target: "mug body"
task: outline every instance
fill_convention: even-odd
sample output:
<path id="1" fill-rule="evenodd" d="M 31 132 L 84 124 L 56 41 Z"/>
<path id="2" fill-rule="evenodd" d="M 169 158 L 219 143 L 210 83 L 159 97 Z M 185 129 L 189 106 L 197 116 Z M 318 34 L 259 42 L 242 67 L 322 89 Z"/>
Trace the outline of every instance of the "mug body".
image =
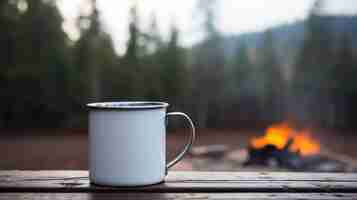
<path id="1" fill-rule="evenodd" d="M 126 104 L 121 101 L 116 107 L 114 103 L 101 103 L 87 104 L 90 109 L 89 116 L 89 164 L 90 182 L 102 185 L 121 186 L 137 186 L 148 185 L 158 183 L 163 181 L 166 173 L 166 141 L 165 118 L 167 103 L 150 104 L 138 104 L 133 106 L 131 102 Z M 97 104 L 103 104 L 98 106 Z"/>

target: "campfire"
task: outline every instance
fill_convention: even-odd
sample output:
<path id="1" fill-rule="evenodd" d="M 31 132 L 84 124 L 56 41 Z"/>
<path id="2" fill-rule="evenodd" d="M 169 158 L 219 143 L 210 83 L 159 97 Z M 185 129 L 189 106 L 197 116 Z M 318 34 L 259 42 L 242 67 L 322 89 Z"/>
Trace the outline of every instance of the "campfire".
<path id="1" fill-rule="evenodd" d="M 252 138 L 248 147 L 248 158 L 244 165 L 258 165 L 300 171 L 346 171 L 346 164 L 339 160 L 333 159 L 325 155 L 321 154 L 321 147 L 318 141 L 312 137 L 311 131 L 304 129 L 299 130 L 294 128 L 284 121 L 283 123 L 275 124 L 267 128 L 263 136 L 254 138 Z"/>
<path id="2" fill-rule="evenodd" d="M 296 171 L 319 172 L 357 172 L 357 162 L 353 159 L 346 155 L 337 153 L 330 150 L 317 139 L 315 130 L 309 129 L 299 129 L 286 122 L 282 122 L 268 126 L 260 137 L 251 137 L 245 145 L 234 146 L 233 141 L 231 145 L 213 142 L 209 145 L 195 146 L 190 152 L 190 156 L 186 160 L 190 168 L 188 169 L 193 169 L 219 171 L 252 171 L 260 170 L 263 171 Z M 319 137 L 323 136 L 321 131 Z M 241 142 L 240 139 L 237 143 Z M 245 134 L 250 135 L 250 133 Z"/>
<path id="3" fill-rule="evenodd" d="M 257 138 L 253 138 L 250 144 L 252 148 L 259 149 L 263 148 L 268 145 L 272 145 L 279 150 L 287 149 L 288 151 L 297 153 L 303 155 L 312 155 L 320 153 L 320 144 L 316 140 L 311 137 L 310 131 L 304 130 L 299 131 L 294 129 L 286 123 L 283 123 L 274 125 L 268 127 L 264 135 L 264 136 Z"/>

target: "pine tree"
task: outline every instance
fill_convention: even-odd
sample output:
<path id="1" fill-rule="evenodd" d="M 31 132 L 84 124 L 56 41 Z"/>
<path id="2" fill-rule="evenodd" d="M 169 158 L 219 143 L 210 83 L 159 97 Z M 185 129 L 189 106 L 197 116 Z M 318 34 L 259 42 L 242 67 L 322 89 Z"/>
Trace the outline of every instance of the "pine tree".
<path id="1" fill-rule="evenodd" d="M 329 74 L 333 66 L 333 49 L 331 45 L 332 38 L 331 33 L 326 24 L 324 24 L 323 20 L 320 16 L 324 6 L 324 1 L 318 0 L 315 4 L 312 9 L 306 24 L 304 41 L 297 61 L 294 76 L 292 81 L 291 96 L 292 108 L 296 108 L 293 113 L 298 121 L 308 121 L 314 123 L 329 123 L 333 117 L 331 102 L 329 102 Z"/>
<path id="2" fill-rule="evenodd" d="M 357 68 L 354 64 L 355 59 L 353 53 L 353 49 L 352 44 L 351 35 L 345 32 L 342 36 L 340 46 L 337 52 L 336 64 L 330 74 L 331 75 L 330 79 L 333 81 L 331 85 L 332 93 L 338 96 L 346 95 L 351 94 L 357 91 L 357 86 L 355 83 L 355 77 Z"/>
<path id="3" fill-rule="evenodd" d="M 135 98 L 142 99 L 145 95 L 144 87 L 142 87 L 143 83 L 145 79 L 142 75 L 143 75 L 143 69 L 140 61 L 142 57 L 145 53 L 143 46 L 139 42 L 140 38 L 142 38 L 142 34 L 139 28 L 139 18 L 136 5 L 134 5 L 130 10 L 130 15 L 128 31 L 129 31 L 129 38 L 127 43 L 127 47 L 125 55 L 123 57 L 122 62 L 125 68 L 124 76 L 126 77 L 125 82 L 127 94 L 126 98 Z"/>
<path id="4" fill-rule="evenodd" d="M 230 64 L 229 68 L 227 68 L 225 76 L 225 79 L 227 83 L 224 89 L 225 89 L 225 95 L 227 99 L 229 99 L 230 103 L 234 103 L 236 101 L 241 97 L 243 88 L 242 89 L 244 82 L 248 82 L 252 75 L 253 69 L 252 63 L 251 62 L 249 58 L 249 54 L 247 45 L 243 42 L 239 45 L 234 54 L 234 58 Z"/>
<path id="5" fill-rule="evenodd" d="M 276 51 L 274 46 L 274 42 L 273 33 L 269 30 L 264 34 L 263 45 L 261 52 L 262 59 L 261 62 L 261 66 L 263 93 L 263 100 L 266 110 L 263 112 L 268 114 L 268 118 L 275 120 L 281 120 L 282 116 L 283 108 L 283 88 L 284 82 L 283 84 L 282 70 L 276 56 Z"/>
<path id="6" fill-rule="evenodd" d="M 100 22 L 99 12 L 96 5 L 96 0 L 91 0 L 92 10 L 91 14 L 88 16 L 81 16 L 78 22 L 81 33 L 81 35 L 75 46 L 76 62 L 76 70 L 75 74 L 80 76 L 80 83 L 75 91 L 81 94 L 78 102 L 82 104 L 89 101 L 98 101 L 106 96 L 111 96 L 110 86 L 113 84 L 107 79 L 106 75 L 110 75 L 113 71 L 114 64 L 116 61 L 116 56 L 112 42 L 111 37 L 104 31 Z"/>
<path id="7" fill-rule="evenodd" d="M 156 15 L 152 12 L 151 16 L 149 29 L 145 32 L 140 33 L 140 34 L 144 40 L 144 45 L 142 43 L 140 47 L 144 53 L 141 58 L 140 58 L 145 65 L 142 69 L 142 73 L 141 76 L 143 76 L 144 82 L 151 83 L 144 88 L 142 88 L 145 98 L 149 99 L 153 99 L 162 100 L 164 95 L 163 92 L 163 85 L 160 79 L 160 71 L 162 67 L 163 63 L 162 59 L 165 48 L 165 45 L 161 36 L 159 28 L 157 22 Z"/>
<path id="8" fill-rule="evenodd" d="M 155 53 L 155 51 L 159 51 L 161 47 L 162 49 L 164 45 L 164 43 L 158 26 L 157 19 L 155 13 L 152 13 L 151 16 L 149 29 L 147 33 L 141 33 L 141 34 L 145 39 L 146 42 L 145 47 L 145 52 L 149 53 Z"/>
<path id="9" fill-rule="evenodd" d="M 16 39 L 15 43 L 11 45 L 15 53 L 12 55 L 16 63 L 13 63 L 7 74 L 12 83 L 12 89 L 22 94 L 22 97 L 14 96 L 11 107 L 13 115 L 13 119 L 20 124 L 34 125 L 42 119 L 51 122 L 58 122 L 63 121 L 68 103 L 67 99 L 68 95 L 67 91 L 68 87 L 68 83 L 66 78 L 68 74 L 68 40 L 66 35 L 62 29 L 62 17 L 56 6 L 55 1 L 50 0 L 48 1 L 35 0 L 29 1 L 21 0 L 23 1 L 11 1 L 18 3 L 19 14 L 14 15 L 17 19 L 15 35 Z"/>
<path id="10" fill-rule="evenodd" d="M 20 12 L 17 7 L 17 2 L 8 0 L 1 0 L 0 3 L 0 52 L 2 59 L 0 59 L 0 64 L 1 68 L 0 75 L 0 81 L 6 78 L 8 71 L 11 67 L 11 65 L 15 65 L 15 50 L 14 48 L 16 40 L 16 34 Z"/>
<path id="11" fill-rule="evenodd" d="M 196 111 L 196 116 L 199 127 L 206 127 L 210 120 L 212 121 L 211 125 L 215 126 L 214 122 L 218 122 L 222 116 L 221 102 L 223 99 L 224 70 L 225 60 L 222 38 L 218 30 L 215 25 L 215 10 L 216 0 L 200 0 L 197 8 L 203 17 L 203 25 L 206 36 L 204 40 L 193 50 L 193 58 L 194 58 L 192 71 L 193 83 L 193 97 L 197 100 L 197 105 L 195 105 Z"/>
<path id="12" fill-rule="evenodd" d="M 10 122 L 12 118 L 12 106 L 14 101 L 12 89 L 9 86 L 10 80 L 14 78 L 9 76 L 10 72 L 16 63 L 16 50 L 15 52 L 16 37 L 18 25 L 18 20 L 20 13 L 17 7 L 17 2 L 8 0 L 0 0 L 0 53 L 1 57 L 0 62 L 0 96 L 1 100 L 0 111 L 0 128 L 6 127 Z"/>
<path id="13" fill-rule="evenodd" d="M 185 89 L 187 88 L 188 82 L 187 75 L 187 71 L 185 63 L 185 56 L 183 50 L 179 45 L 179 32 L 176 26 L 172 25 L 171 30 L 170 38 L 166 48 L 164 50 L 161 61 L 162 61 L 161 72 L 160 72 L 163 89 L 166 99 L 173 104 L 179 103 L 179 99 L 185 95 Z"/>
<path id="14" fill-rule="evenodd" d="M 127 49 L 125 54 L 124 59 L 127 59 L 131 64 L 135 64 L 138 65 L 139 61 L 139 38 L 140 34 L 139 30 L 137 9 L 136 6 L 133 6 L 130 10 L 130 14 L 129 33 L 129 39 L 127 45 Z"/>
<path id="15" fill-rule="evenodd" d="M 333 99 L 333 104 L 335 107 L 335 119 L 334 124 L 337 126 L 354 126 L 355 113 L 357 109 L 355 105 L 357 98 L 357 87 L 355 78 L 357 73 L 356 59 L 353 54 L 353 49 L 351 39 L 351 35 L 347 33 L 343 33 L 340 44 L 336 56 L 336 63 L 332 69 L 329 75 L 330 84 L 329 85 L 331 98 Z"/>

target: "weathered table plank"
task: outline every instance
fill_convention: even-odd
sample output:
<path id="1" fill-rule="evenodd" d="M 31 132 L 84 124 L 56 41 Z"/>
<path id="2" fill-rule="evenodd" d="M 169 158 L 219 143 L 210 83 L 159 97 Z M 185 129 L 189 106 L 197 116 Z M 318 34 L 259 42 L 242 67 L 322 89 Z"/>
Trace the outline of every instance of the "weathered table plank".
<path id="1" fill-rule="evenodd" d="M 297 173 L 265 172 L 174 172 L 170 172 L 166 179 L 165 183 L 144 187 L 136 187 L 126 188 L 97 186 L 89 183 L 87 171 L 0 171 L 0 192 L 12 192 L 33 193 L 50 192 L 85 193 L 89 192 L 94 193 L 126 193 L 130 192 L 141 193 L 218 193 L 226 192 L 235 193 L 241 192 L 248 193 L 254 193 L 258 192 L 263 193 L 277 193 L 281 192 L 288 193 L 302 193 L 306 192 L 313 193 L 357 193 L 357 174 L 347 173 Z"/>
<path id="2" fill-rule="evenodd" d="M 314 181 L 350 181 L 357 182 L 357 173 L 316 173 L 294 172 L 214 172 L 192 171 L 170 171 L 166 179 L 167 181 L 172 180 L 185 180 L 183 181 L 192 180 L 221 180 L 258 181 L 262 180 L 281 181 L 305 181 L 309 180 Z M 43 170 L 39 171 L 17 170 L 0 170 L 0 181 L 3 181 L 7 177 L 11 177 L 15 179 L 40 179 L 44 178 L 45 180 L 54 179 L 64 179 L 68 178 L 70 179 L 75 178 L 88 177 L 88 171 L 82 170 Z"/>
<path id="3" fill-rule="evenodd" d="M 280 199 L 299 200 L 310 199 L 314 200 L 318 199 L 337 200 L 357 199 L 357 194 L 351 193 L 282 193 L 144 193 L 146 194 L 140 193 L 104 193 L 106 194 L 100 193 L 0 193 L 0 200 L 6 200 L 10 199 L 19 200 L 26 200 L 30 199 L 43 200 L 95 200 L 99 199 L 114 200 L 122 199 L 149 200 L 167 200 L 176 199 L 180 200 L 197 199 L 215 199 L 226 200 L 230 199 L 247 200 L 245 199 L 264 200 Z"/>

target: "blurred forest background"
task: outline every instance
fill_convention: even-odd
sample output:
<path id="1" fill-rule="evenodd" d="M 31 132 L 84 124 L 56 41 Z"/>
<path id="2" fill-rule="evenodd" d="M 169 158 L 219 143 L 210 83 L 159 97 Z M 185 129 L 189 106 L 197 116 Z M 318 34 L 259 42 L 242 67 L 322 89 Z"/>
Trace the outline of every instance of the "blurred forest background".
<path id="1" fill-rule="evenodd" d="M 114 49 L 111 37 L 103 28 L 95 0 L 90 1 L 92 10 L 90 14 L 78 18 L 77 25 L 80 31 L 80 38 L 75 41 L 71 40 L 62 28 L 63 19 L 59 11 L 55 0 L 0 0 L 0 128 L 67 127 L 86 127 L 87 113 L 84 105 L 88 102 L 130 100 L 155 100 L 168 102 L 172 105 L 170 109 L 186 112 L 193 117 L 198 127 L 202 128 L 251 127 L 262 126 L 275 121 L 292 120 L 322 127 L 354 128 L 357 114 L 357 38 L 352 36 L 357 35 L 357 16 L 345 15 L 334 16 L 325 14 L 322 9 L 324 1 L 316 1 L 307 19 L 286 25 L 281 25 L 259 32 L 228 36 L 221 33 L 215 25 L 215 0 L 199 0 L 197 6 L 197 11 L 203 18 L 201 26 L 205 31 L 205 39 L 189 47 L 180 46 L 180 29 L 172 24 L 169 40 L 165 40 L 160 33 L 160 27 L 153 14 L 149 30 L 142 30 L 139 26 L 140 16 L 135 5 L 130 10 L 130 18 L 117 20 L 129 20 L 128 32 L 129 36 L 125 53 L 119 56 Z"/>

